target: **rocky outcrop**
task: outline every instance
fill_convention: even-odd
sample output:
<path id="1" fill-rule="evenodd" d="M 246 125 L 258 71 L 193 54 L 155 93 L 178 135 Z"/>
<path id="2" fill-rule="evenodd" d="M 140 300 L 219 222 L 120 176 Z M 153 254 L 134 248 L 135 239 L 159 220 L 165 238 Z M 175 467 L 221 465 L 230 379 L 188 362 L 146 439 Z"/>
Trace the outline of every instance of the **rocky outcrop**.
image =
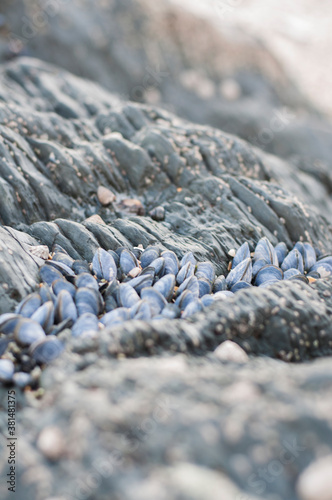
<path id="1" fill-rule="evenodd" d="M 152 106 L 122 102 L 96 85 L 35 60 L 23 59 L 6 65 L 2 71 L 1 146 L 3 152 L 0 165 L 5 196 L 0 199 L 0 217 L 3 224 L 13 226 L 21 232 L 6 229 L 4 244 L 10 249 L 5 252 L 4 281 L 6 288 L 0 306 L 2 313 L 12 309 L 16 300 L 37 286 L 37 263 L 16 240 L 17 235 L 31 245 L 44 244 L 51 250 L 55 243 L 61 244 L 73 258 L 91 261 L 94 253 L 99 246 L 109 249 L 157 243 L 176 252 L 179 257 L 190 249 L 200 259 L 214 262 L 217 274 L 226 273 L 228 264 L 228 250 L 248 241 L 251 247 L 264 235 L 273 242 L 284 241 L 290 246 L 300 239 L 308 240 L 324 253 L 330 251 L 332 238 L 331 228 L 320 212 L 322 206 L 327 211 L 330 205 L 328 197 L 321 199 L 318 207 L 316 199 L 318 180 L 312 182 L 310 187 L 301 181 L 296 168 L 272 156 L 268 156 L 237 138 L 207 127 L 195 126 Z M 262 340 L 246 346 L 249 352 L 301 359 L 329 352 L 330 333 L 315 348 L 316 333 L 312 333 L 309 350 L 296 352 L 297 345 L 291 343 L 291 336 L 308 317 L 291 320 L 293 326 L 276 348 Z M 251 295 L 242 294 L 244 303 L 240 305 L 239 314 L 247 308 L 246 300 L 259 308 L 267 300 L 267 315 L 285 300 L 294 284 L 286 284 L 271 302 L 268 290 L 259 290 Z M 317 309 L 319 320 L 311 332 L 325 330 L 326 312 L 314 291 L 298 285 L 307 312 Z M 98 200 L 98 189 L 101 185 L 115 194 L 115 201 L 106 207 Z M 147 213 L 159 204 L 165 209 L 165 221 L 154 221 Z M 198 326 L 199 335 L 213 335 L 215 324 L 210 323 L 207 328 Z M 233 325 L 241 324 L 238 317 L 223 319 L 236 337 Z M 138 200 L 130 209 L 138 213 L 128 213 L 127 199 Z M 278 321 L 285 322 L 282 306 Z M 270 332 L 271 326 L 268 320 L 265 331 Z M 182 328 L 174 325 L 175 332 Z M 138 346 L 136 354 L 143 348 Z"/>
<path id="2" fill-rule="evenodd" d="M 331 447 L 328 416 L 331 371 L 329 358 L 307 364 L 287 363 L 331 354 L 332 330 L 331 278 L 310 285 L 288 281 L 266 288 L 240 291 L 224 305 L 222 301 L 189 320 L 147 322 L 131 321 L 110 330 L 105 328 L 96 339 L 73 339 L 68 329 L 58 334 L 66 347 L 65 353 L 43 371 L 39 391 L 16 392 L 18 453 L 16 499 L 85 498 L 130 500 L 164 498 L 208 500 L 227 499 L 297 499 L 296 484 L 309 463 Z M 59 244 L 74 258 L 90 260 L 97 247 L 111 249 L 156 243 L 181 255 L 191 249 L 199 260 L 213 261 L 218 275 L 228 270 L 228 250 L 247 240 L 251 247 L 264 235 L 274 243 L 283 239 L 289 247 L 298 239 L 306 239 L 323 252 L 331 252 L 332 234 L 328 216 L 331 205 L 322 178 L 308 171 L 304 177 L 296 166 L 262 152 L 242 140 L 215 129 L 189 123 L 155 106 L 124 102 L 95 84 L 31 58 L 10 62 L 1 69 L 0 175 L 2 188 L 0 200 L 0 312 L 10 311 L 21 297 L 38 286 L 39 246 Z M 224 363 L 213 351 L 225 339 L 238 343 L 250 356 L 244 363 Z M 0 453 L 0 498 L 7 498 L 7 453 Z M 101 203 L 100 185 L 116 194 L 114 202 Z M 163 206 L 166 219 L 157 221 L 148 215 L 151 209 Z M 7 411 L 7 388 L 0 387 L 1 409 Z M 5 450 L 6 420 L 0 419 L 1 447 Z"/>
<path id="3" fill-rule="evenodd" d="M 317 201 L 322 196 L 331 195 L 332 178 L 331 125 L 302 96 L 289 79 L 278 62 L 261 43 L 243 32 L 231 31 L 225 27 L 222 16 L 216 27 L 190 13 L 170 5 L 167 1 L 154 2 L 150 0 L 116 0 L 112 2 L 102 2 L 77 0 L 50 2 L 15 0 L 0 5 L 3 15 L 1 33 L 3 58 L 14 56 L 18 53 L 33 56 L 58 65 L 80 76 L 94 80 L 106 88 L 121 95 L 123 99 L 149 103 L 163 107 L 193 122 L 211 125 L 243 138 L 260 148 L 290 161 L 298 167 L 301 181 L 310 185 L 310 177 L 314 176 L 322 183 L 317 194 Z M 108 117 L 110 129 L 114 126 L 115 117 Z M 67 101 L 60 104 L 61 109 L 66 108 Z M 44 89 L 50 97 L 53 91 Z M 72 103 L 70 112 L 76 114 Z M 219 14 L 216 3 L 216 21 Z"/>

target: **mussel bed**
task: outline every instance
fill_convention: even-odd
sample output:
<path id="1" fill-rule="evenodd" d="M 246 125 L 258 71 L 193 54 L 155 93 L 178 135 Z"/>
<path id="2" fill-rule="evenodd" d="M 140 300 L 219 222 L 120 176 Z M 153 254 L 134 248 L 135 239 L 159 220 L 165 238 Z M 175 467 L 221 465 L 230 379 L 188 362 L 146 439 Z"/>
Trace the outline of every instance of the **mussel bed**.
<path id="1" fill-rule="evenodd" d="M 189 318 L 198 312 L 206 310 L 212 303 L 226 301 L 240 290 L 254 286 L 265 287 L 283 280 L 299 280 L 308 284 L 318 279 L 332 275 L 332 255 L 324 255 L 309 243 L 298 241 L 291 250 L 282 241 L 275 246 L 264 236 L 253 249 L 246 241 L 238 249 L 229 251 L 230 258 L 227 276 L 216 276 L 212 262 L 199 262 L 191 251 L 179 258 L 173 251 L 161 249 L 157 246 L 126 248 L 120 247 L 115 251 L 98 248 L 91 263 L 75 260 L 59 245 L 54 245 L 52 252 L 39 270 L 40 282 L 39 288 L 21 301 L 14 312 L 2 314 L 0 318 L 0 383 L 13 384 L 20 388 L 37 387 L 42 366 L 57 358 L 64 349 L 64 344 L 58 337 L 63 330 L 70 329 L 73 337 L 95 337 L 102 328 L 109 328 L 130 320 L 157 321 L 161 319 Z"/>

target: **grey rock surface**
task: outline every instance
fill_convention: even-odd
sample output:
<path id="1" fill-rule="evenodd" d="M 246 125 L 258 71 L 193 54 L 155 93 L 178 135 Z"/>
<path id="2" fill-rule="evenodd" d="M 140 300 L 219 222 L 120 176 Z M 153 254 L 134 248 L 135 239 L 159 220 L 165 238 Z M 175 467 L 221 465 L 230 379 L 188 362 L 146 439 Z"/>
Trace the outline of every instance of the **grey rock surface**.
<path id="1" fill-rule="evenodd" d="M 208 21 L 164 1 L 142 0 L 115 0 L 111 2 L 72 0 L 59 0 L 54 2 L 31 0 L 4 0 L 0 7 L 3 17 L 1 33 L 3 59 L 20 54 L 30 55 L 58 65 L 78 75 L 95 81 L 128 100 L 157 104 L 193 122 L 210 125 L 244 138 L 256 146 L 280 157 L 287 159 L 299 167 L 304 183 L 313 172 L 323 180 L 323 194 L 331 196 L 332 177 L 331 124 L 308 103 L 288 78 L 280 64 L 259 41 L 243 32 L 231 30 L 220 23 L 220 30 L 213 27 Z M 67 100 L 58 103 L 60 112 L 75 115 L 77 108 Z M 120 117 L 112 115 L 106 118 L 111 129 Z M 125 122 L 124 127 L 129 131 L 132 127 Z"/>
<path id="2" fill-rule="evenodd" d="M 96 85 L 33 59 L 21 59 L 4 66 L 0 75 L 2 83 L 2 144 L 4 155 L 0 160 L 3 181 L 7 183 L 7 198 L 0 200 L 0 217 L 2 222 L 16 227 L 21 238 L 29 238 L 52 249 L 55 243 L 61 244 L 73 258 L 91 261 L 94 253 L 99 246 L 109 249 L 154 244 L 173 250 L 180 257 L 188 250 L 193 251 L 198 259 L 212 261 L 218 274 L 226 273 L 229 260 L 228 250 L 240 246 L 246 239 L 252 248 L 262 236 L 267 236 L 273 244 L 284 240 L 289 247 L 300 239 L 308 240 L 324 253 L 330 252 L 332 240 L 331 225 L 321 214 L 322 206 L 328 211 L 329 199 L 322 197 L 317 207 L 315 189 L 320 180 L 313 177 L 312 187 L 302 182 L 296 167 L 264 153 L 241 140 L 217 130 L 188 123 L 167 112 L 151 106 L 122 102 Z M 233 317 L 224 317 L 226 338 L 229 329 L 235 336 L 242 321 L 234 311 L 258 310 L 252 327 L 267 328 L 261 339 L 244 346 L 250 352 L 300 360 L 330 352 L 329 314 L 314 288 L 285 282 L 275 293 L 259 289 L 235 297 Z M 149 216 L 128 213 L 123 206 L 124 199 L 138 199 L 146 211 L 160 204 L 165 208 L 165 220 L 157 222 Z M 5 256 L 11 263 L 6 282 L 17 299 L 23 298 L 21 288 L 17 288 L 16 258 L 27 259 L 23 249 L 17 248 L 15 253 Z M 208 350 L 214 348 L 204 336 L 214 335 L 215 326 L 220 320 L 218 314 L 213 324 L 211 312 L 207 328 L 199 326 L 196 330 Z M 37 287 L 36 266 L 21 266 L 27 291 Z M 98 201 L 97 192 L 101 184 L 116 194 L 116 201 L 106 208 Z M 274 347 L 269 316 L 278 306 L 280 310 L 272 323 L 277 330 L 287 323 Z M 177 350 L 182 350 L 181 322 L 173 322 Z M 298 328 L 302 329 L 301 342 L 310 342 L 308 349 L 298 349 L 297 342 L 291 340 Z M 296 301 L 301 296 L 300 317 L 288 318 L 287 303 L 296 311 Z M 266 326 L 262 323 L 260 310 L 266 302 Z M 105 127 L 104 117 L 114 117 L 113 128 Z M 0 303 L 0 312 L 8 312 L 8 299 Z M 325 337 L 314 342 L 322 329 L 327 332 Z M 152 336 L 152 329 L 142 326 L 148 337 Z M 299 292 L 292 305 L 293 288 Z M 129 327 L 134 338 L 137 326 Z M 139 353 L 145 347 L 138 345 L 135 352 Z M 312 337 L 306 338 L 306 327 Z M 99 215 L 99 223 L 91 215 Z M 66 113 L 60 103 L 66 103 Z"/>
<path id="3" fill-rule="evenodd" d="M 17 392 L 17 433 L 19 440 L 16 498 L 20 500 L 61 498 L 65 500 L 88 498 L 124 500 L 166 498 L 203 500 L 232 499 L 297 500 L 296 481 L 312 460 L 330 454 L 332 434 L 329 420 L 331 381 L 330 357 L 332 346 L 331 314 L 331 278 L 309 285 L 287 282 L 267 288 L 240 292 L 226 304 L 220 303 L 189 321 L 131 322 L 111 330 L 105 329 L 97 339 L 76 341 L 67 329 L 59 335 L 66 343 L 66 352 L 43 371 L 41 392 Z M 212 260 L 218 274 L 227 271 L 229 248 L 237 248 L 246 238 L 252 247 L 262 236 L 291 245 L 300 238 L 310 241 L 323 252 L 331 252 L 330 201 L 321 176 L 309 170 L 304 179 L 297 166 L 266 154 L 235 137 L 214 129 L 192 124 L 154 106 L 123 102 L 96 84 L 71 75 L 30 57 L 9 63 L 1 68 L 1 143 L 0 172 L 6 198 L 0 197 L 1 236 L 0 269 L 12 295 L 1 296 L 0 312 L 7 312 L 23 294 L 37 287 L 38 258 L 30 256 L 29 246 L 61 244 L 73 258 L 90 259 L 98 245 L 108 249 L 156 243 L 181 255 L 191 249 L 199 260 Z M 226 338 L 237 343 L 251 356 L 246 364 L 222 363 L 212 351 Z M 165 208 L 165 220 L 157 222 L 147 215 L 127 213 L 123 201 L 138 198 L 147 212 L 159 204 Z M 7 388 L 0 388 L 2 445 L 5 450 Z M 7 453 L 0 453 L 1 498 L 10 498 L 6 483 Z M 105 207 L 98 202 L 97 191 L 100 184 L 116 194 L 116 202 Z M 312 363 L 292 364 L 285 362 L 313 359 Z"/>
<path id="4" fill-rule="evenodd" d="M 6 226 L 0 228 L 0 302 L 1 305 L 0 310 L 3 312 L 10 312 L 20 300 L 21 300 L 35 287 L 38 280 L 38 271 L 40 266 L 43 262 L 43 260 L 30 253 L 31 248 L 38 245 L 37 240 L 22 232 Z"/>
<path id="5" fill-rule="evenodd" d="M 332 434 L 330 425 L 332 372 L 331 357 L 308 364 L 291 364 L 267 358 L 251 359 L 247 364 L 223 363 L 213 353 L 207 357 L 190 357 L 183 355 L 117 360 L 92 349 L 83 355 L 68 352 L 43 372 L 44 397 L 38 401 L 29 393 L 18 398 L 19 409 L 17 427 L 20 454 L 17 481 L 16 500 L 53 498 L 74 499 L 87 498 L 123 500 L 167 498 L 192 500 L 231 499 L 299 500 L 295 488 L 298 479 L 309 463 L 327 454 L 332 445 Z M 11 498 L 4 484 L 0 483 L 1 498 Z M 6 470 L 5 455 L 1 454 L 2 471 Z M 1 401 L 6 401 L 6 391 L 1 388 Z"/>

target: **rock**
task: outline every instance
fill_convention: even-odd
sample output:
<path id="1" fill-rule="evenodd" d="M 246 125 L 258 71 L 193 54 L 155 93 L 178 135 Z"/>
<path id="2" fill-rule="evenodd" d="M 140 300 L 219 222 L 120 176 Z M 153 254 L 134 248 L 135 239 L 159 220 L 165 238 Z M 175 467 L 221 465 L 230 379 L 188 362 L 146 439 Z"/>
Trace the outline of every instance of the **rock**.
<path id="1" fill-rule="evenodd" d="M 297 168 L 254 149 L 243 141 L 219 131 L 189 124 L 160 109 L 119 102 L 110 94 L 92 83 L 78 79 L 36 60 L 23 58 L 5 66 L 0 76 L 7 90 L 18 81 L 23 82 L 15 91 L 15 116 L 11 105 L 13 98 L 9 90 L 3 91 L 3 110 L 8 120 L 2 127 L 7 136 L 15 135 L 15 141 L 28 151 L 25 159 L 12 161 L 8 141 L 3 144 L 13 177 L 19 176 L 27 162 L 51 185 L 62 194 L 71 218 L 62 218 L 63 207 L 53 210 L 53 221 L 42 221 L 49 218 L 49 199 L 42 189 L 34 189 L 32 197 L 38 209 L 37 221 L 29 225 L 33 212 L 16 211 L 11 223 L 21 230 L 7 229 L 13 237 L 24 243 L 15 245 L 14 255 L 4 252 L 6 275 L 3 282 L 12 292 L 0 302 L 0 311 L 13 310 L 16 302 L 38 285 L 37 264 L 29 253 L 29 265 L 24 245 L 45 245 L 51 250 L 54 244 L 59 244 L 76 260 L 84 259 L 90 262 L 98 246 L 115 250 L 120 246 L 132 247 L 156 244 L 174 251 L 179 258 L 190 249 L 200 260 L 209 260 L 214 264 L 217 275 L 226 274 L 229 263 L 229 248 L 236 248 L 246 239 L 252 248 L 261 236 L 266 236 L 275 244 L 280 239 L 290 246 L 298 239 L 310 240 L 324 253 L 329 252 L 332 245 L 332 230 L 317 210 L 309 188 L 299 180 L 295 186 L 298 197 L 289 191 L 295 187 L 292 181 L 298 174 Z M 307 359 L 331 352 L 329 298 L 321 295 L 325 282 L 313 283 L 311 287 L 292 282 L 284 282 L 277 288 L 246 290 L 227 301 L 228 307 L 214 305 L 194 323 L 160 321 L 158 326 L 124 326 L 109 333 L 107 328 L 99 340 L 102 346 L 107 342 L 110 352 L 129 355 L 179 350 L 208 352 L 225 340 L 234 340 L 248 353 L 262 354 L 289 360 Z M 67 116 L 49 111 L 49 100 L 45 98 L 43 86 L 34 79 L 37 71 L 40 83 L 45 79 L 58 89 L 52 105 L 57 110 L 57 102 L 72 102 L 76 112 Z M 96 186 L 103 186 L 120 194 L 114 211 L 102 206 L 96 214 Z M 103 135 L 96 125 L 102 114 L 109 113 L 115 108 L 118 119 L 110 132 Z M 155 221 L 144 214 L 145 206 L 158 206 L 158 202 L 167 211 L 167 221 Z M 98 110 L 87 122 L 86 102 L 93 93 Z M 149 175 L 149 183 L 141 190 L 146 179 L 134 180 L 130 173 L 134 165 L 142 166 L 141 176 Z M 16 187 L 18 196 L 23 199 L 34 181 L 31 177 Z M 94 138 L 91 142 L 81 138 L 83 131 L 76 128 L 76 115 L 85 123 L 85 133 Z M 297 316 L 295 289 L 305 306 Z M 128 135 L 124 140 L 123 124 L 128 122 Z M 76 101 L 64 90 L 75 89 Z M 24 263 L 17 274 L 17 263 L 20 258 Z M 68 157 L 68 140 L 71 144 L 72 156 Z M 34 89 L 35 99 L 30 99 L 31 85 Z M 135 334 L 142 330 L 143 343 Z M 284 306 L 285 302 L 293 305 L 289 312 Z M 2 207 L 0 198 L 0 213 L 6 213 L 6 207 Z"/>
<path id="2" fill-rule="evenodd" d="M 59 427 L 54 426 L 50 426 L 44 428 L 40 434 L 37 441 L 37 447 L 46 458 L 52 461 L 56 461 L 60 459 L 63 455 L 65 451 L 65 443 L 63 434 Z"/>
<path id="3" fill-rule="evenodd" d="M 7 28 L 3 33 L 4 56 L 14 57 L 19 53 L 33 56 L 60 66 L 78 75 L 95 81 L 127 100 L 151 103 L 151 98 L 161 106 L 192 122 L 207 124 L 243 138 L 259 148 L 286 159 L 299 169 L 292 182 L 295 188 L 300 181 L 315 193 L 316 203 L 328 218 L 332 212 L 330 196 L 332 187 L 331 164 L 331 125 L 297 90 L 277 60 L 262 43 L 242 30 L 230 30 L 219 23 L 217 29 L 207 20 L 183 9 L 161 0 L 157 4 L 151 0 L 115 0 L 106 4 L 98 4 L 93 0 L 75 0 L 43 9 L 47 29 L 41 29 L 37 21 L 39 15 L 22 0 L 4 3 L 2 10 Z M 146 117 L 129 105 L 123 113 L 115 107 L 107 110 L 96 96 L 104 94 L 95 88 L 85 97 L 84 116 L 96 116 L 96 125 L 105 138 L 110 134 L 115 158 L 122 162 L 128 181 L 135 187 L 144 181 L 150 165 L 145 152 L 137 150 L 133 143 L 127 143 L 144 124 Z M 46 84 L 49 104 L 64 119 L 74 119 L 83 112 L 76 99 L 80 92 L 64 95 L 60 85 L 52 86 Z M 24 209 L 29 213 L 32 190 L 19 203 L 5 176 L 0 185 L 1 196 L 7 200 L 6 213 L 13 219 L 17 210 Z M 64 210 L 58 217 L 65 217 L 70 208 L 49 183 L 49 179 L 39 179 L 44 183 L 45 201 L 51 214 L 55 208 Z M 60 155 L 61 160 L 53 174 L 61 188 L 69 190 L 75 198 L 76 182 L 67 182 L 65 173 L 72 168 L 67 158 Z M 44 162 L 55 166 L 60 153 L 41 139 L 30 138 L 28 147 L 40 149 Z M 30 164 L 28 174 L 38 183 L 38 166 L 34 169 Z M 67 37 L 63 36 L 63 25 L 67 27 Z M 284 173 L 280 170 L 277 180 L 283 179 Z M 70 140 L 67 129 L 63 137 Z M 103 183 L 111 176 L 105 173 Z M 136 163 L 140 170 L 131 167 Z"/>
<path id="4" fill-rule="evenodd" d="M 239 490 L 236 486 L 226 475 L 219 471 L 212 471 L 205 467 L 192 464 L 179 462 L 176 466 L 160 469 L 162 468 L 158 468 L 150 473 L 149 477 L 140 486 L 138 495 L 132 496 L 132 499 L 136 498 L 140 500 L 158 498 L 166 499 L 165 493 L 166 483 L 168 486 L 170 495 L 174 498 L 187 498 L 193 500 L 209 499 L 212 500 L 220 500 L 220 494 L 221 490 L 223 500 L 245 500 L 258 500 L 258 497 Z"/>
<path id="5" fill-rule="evenodd" d="M 244 350 L 240 346 L 234 342 L 229 340 L 226 340 L 219 345 L 214 351 L 215 356 L 219 359 L 223 361 L 229 361 L 237 363 L 244 363 L 248 361 L 248 356 Z"/>
<path id="6" fill-rule="evenodd" d="M 48 496 L 71 498 L 79 491 L 96 498 L 118 498 L 122 500 L 172 498 L 177 500 L 199 496 L 199 500 L 211 500 L 218 490 L 235 498 L 280 498 L 290 500 L 301 500 L 295 488 L 295 478 L 300 477 L 309 464 L 317 460 L 317 454 L 332 447 L 332 437 L 329 431 L 330 399 L 332 372 L 330 359 L 319 359 L 313 363 L 293 364 L 268 358 L 250 358 L 246 364 L 224 364 L 205 356 L 163 356 L 115 359 L 92 345 L 91 340 L 86 341 L 86 352 L 79 355 L 72 352 L 71 348 L 44 370 L 42 375 L 44 396 L 36 400 L 31 393 L 16 396 L 20 404 L 17 426 L 20 431 L 20 458 L 17 470 L 17 500 L 37 498 L 47 472 Z M 47 435 L 50 427 L 61 430 L 67 451 L 50 466 L 44 454 L 35 444 L 45 430 Z M 0 482 L 0 498 L 10 498 L 6 482 Z M 7 463 L 1 463 L 0 470 L 2 476 L 7 469 Z M 242 387 L 241 397 L 232 397 L 233 393 Z M 0 390 L 1 396 L 8 396 L 6 388 Z M 45 474 L 35 474 L 41 468 Z M 246 387 L 251 388 L 248 396 Z"/>
<path id="7" fill-rule="evenodd" d="M 38 271 L 43 262 L 41 258 L 30 253 L 31 247 L 39 245 L 37 241 L 28 235 L 8 227 L 0 227 L 0 312 L 8 312 L 14 309 L 15 305 L 36 287 L 38 276 Z"/>
<path id="8" fill-rule="evenodd" d="M 107 188 L 103 186 L 99 186 L 97 191 L 97 195 L 100 202 L 103 206 L 106 206 L 110 204 L 116 200 L 116 196 L 115 195 L 112 191 Z"/>
<path id="9" fill-rule="evenodd" d="M 332 371 L 330 360 L 322 357 L 332 353 L 332 278 L 325 278 L 309 284 L 289 280 L 263 288 L 245 289 L 187 320 L 134 321 L 101 330 L 95 337 L 72 338 L 66 329 L 53 342 L 65 343 L 64 352 L 42 371 L 40 390 L 17 391 L 17 427 L 20 431 L 20 459 L 17 465 L 17 499 L 90 497 L 129 500 L 140 498 L 196 498 L 209 500 L 221 492 L 233 496 L 298 499 L 293 480 L 325 450 L 332 447 L 329 425 Z M 308 168 L 304 177 L 298 166 L 266 154 L 235 137 L 218 130 L 188 123 L 160 108 L 121 101 L 97 85 L 31 58 L 21 58 L 0 68 L 1 96 L 0 223 L 0 257 L 0 312 L 12 311 L 19 300 L 38 286 L 38 268 L 44 261 L 29 252 L 31 247 L 61 245 L 74 260 L 91 260 L 97 248 L 116 249 L 158 244 L 160 248 L 173 250 L 179 258 L 190 249 L 198 260 L 213 262 L 217 276 L 226 273 L 231 258 L 227 253 L 247 240 L 251 249 L 263 235 L 276 244 L 281 238 L 289 247 L 298 239 L 309 240 L 322 252 L 331 252 L 332 230 L 322 211 L 331 205 L 324 185 L 327 177 Z M 234 342 L 250 356 L 246 363 L 221 363 L 212 351 L 227 341 Z M 99 185 L 116 193 L 118 202 L 114 207 L 100 206 L 96 194 Z M 164 207 L 167 219 L 158 221 L 144 215 L 142 208 Z M 7 483 L 0 482 L 0 498 L 8 498 Z M 8 463 L 0 462 L 0 477 L 7 477 Z M 128 0 L 123 4 L 113 2 L 120 10 L 134 5 Z M 7 387 L 0 387 L 1 400 L 7 401 Z M 286 363 L 316 358 L 312 363 Z M 84 51 L 85 64 L 92 62 Z M 107 33 L 117 36 L 107 24 Z M 68 21 L 74 1 L 66 14 Z"/>
<path id="10" fill-rule="evenodd" d="M 155 220 L 160 221 L 164 220 L 165 218 L 165 209 L 161 206 L 157 206 L 149 212 L 150 217 Z"/>
<path id="11" fill-rule="evenodd" d="M 60 229 L 66 238 L 70 241 L 72 245 L 83 258 L 89 262 L 92 262 L 93 256 L 95 252 L 99 246 L 97 241 L 93 235 L 81 224 L 69 220 L 61 219 L 56 219 L 55 223 Z"/>
<path id="12" fill-rule="evenodd" d="M 276 235 L 289 243 L 299 237 L 316 239 L 326 246 L 330 236 L 320 229 L 319 217 L 309 208 L 304 209 L 303 202 L 313 206 L 317 203 L 316 183 L 303 183 L 296 167 L 285 164 L 276 158 L 266 155 L 235 138 L 214 130 L 189 125 L 166 112 L 131 104 L 121 103 L 91 82 L 80 82 L 79 90 L 77 80 L 69 74 L 56 72 L 46 64 L 30 59 L 23 59 L 7 65 L 1 75 L 4 88 L 10 88 L 17 81 L 24 81 L 26 87 L 20 86 L 15 95 L 17 102 L 15 113 L 11 110 L 12 95 L 4 96 L 4 111 L 9 126 L 4 124 L 4 133 L 16 140 L 26 152 L 21 169 L 28 168 L 30 174 L 38 169 L 38 177 L 43 188 L 30 192 L 32 188 L 22 175 L 6 149 L 10 171 L 7 193 L 13 193 L 12 178 L 21 177 L 22 183 L 16 186 L 17 196 L 13 195 L 12 203 L 4 197 L 0 210 L 4 221 L 13 224 L 42 224 L 42 220 L 70 218 L 75 221 L 80 221 L 95 213 L 95 202 L 91 195 L 100 183 L 100 175 L 105 179 L 104 187 L 124 194 L 118 205 L 119 215 L 127 210 L 140 215 L 145 212 L 138 197 L 144 184 L 144 206 L 155 205 L 156 197 L 168 214 L 167 224 L 174 228 L 178 227 L 195 238 L 197 234 L 197 225 L 189 223 L 193 217 L 201 220 L 199 232 L 212 244 L 211 231 L 203 230 L 207 223 L 213 227 L 214 212 L 230 222 L 237 218 L 242 221 L 238 226 L 227 230 L 249 240 L 258 238 L 260 231 L 272 239 Z M 86 117 L 86 102 L 93 93 L 99 110 L 86 126 L 94 139 L 91 145 L 81 139 L 82 132 L 75 129 L 71 118 L 55 114 L 56 129 L 46 119 L 35 125 L 41 109 L 48 115 L 49 102 L 35 83 L 34 76 L 35 71 L 51 80 L 58 92 L 53 101 L 54 106 L 70 97 L 61 89 L 74 88 L 79 100 L 75 104 L 76 114 L 84 121 Z M 125 140 L 119 134 L 120 124 L 114 123 L 115 131 L 105 136 L 98 130 L 98 121 L 101 115 L 109 112 L 108 107 L 116 107 L 119 117 L 123 112 L 123 120 L 136 123 L 136 128 Z M 30 100 L 29 114 L 25 109 L 30 84 L 35 85 L 36 101 Z M 106 223 L 114 222 L 115 214 L 105 207 L 101 216 Z M 51 236 L 58 232 L 56 226 L 47 225 L 48 246 L 52 246 Z M 17 197 L 34 206 L 16 208 Z M 141 180 L 130 178 L 132 170 L 138 172 L 142 163 Z M 318 207 L 323 203 L 329 205 L 329 198 L 320 196 Z M 73 145 L 71 157 L 67 147 L 68 141 Z M 239 201 L 234 204 L 228 200 L 234 195 Z M 15 208 L 12 214 L 7 211 L 11 203 Z M 292 204 L 292 219 L 286 216 Z M 245 214 L 249 205 L 253 213 Z M 180 219 L 178 204 L 182 203 Z M 224 234 L 218 239 L 228 241 Z M 36 181 L 31 178 L 31 186 Z"/>
<path id="13" fill-rule="evenodd" d="M 112 156 L 121 169 L 121 173 L 124 177 L 135 190 L 140 191 L 146 184 L 147 179 L 152 175 L 154 170 L 152 162 L 147 152 L 131 141 L 126 139 L 118 132 L 106 135 L 103 139 L 103 143 L 104 147 Z"/>
<path id="14" fill-rule="evenodd" d="M 298 480 L 296 487 L 300 500 L 315 500 L 319 498 L 321 500 L 332 500 L 332 479 L 331 475 L 332 465 L 332 455 L 316 460 L 307 467 L 301 474 Z"/>

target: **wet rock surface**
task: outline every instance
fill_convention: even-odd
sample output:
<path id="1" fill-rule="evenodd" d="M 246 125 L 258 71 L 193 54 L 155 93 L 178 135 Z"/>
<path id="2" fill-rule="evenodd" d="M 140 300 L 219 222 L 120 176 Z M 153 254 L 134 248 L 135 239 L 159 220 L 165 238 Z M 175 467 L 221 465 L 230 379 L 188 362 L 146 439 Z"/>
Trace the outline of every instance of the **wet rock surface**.
<path id="1" fill-rule="evenodd" d="M 225 308 L 219 303 L 190 320 L 161 321 L 155 324 L 137 321 L 103 331 L 97 339 L 74 339 L 66 329 L 61 335 L 67 351 L 43 371 L 41 392 L 17 392 L 18 426 L 20 449 L 16 498 L 120 498 L 180 498 L 215 499 L 222 488 L 229 499 L 240 497 L 296 500 L 296 483 L 301 473 L 317 457 L 327 455 L 332 443 L 329 423 L 330 359 L 300 364 L 287 363 L 331 354 L 331 278 L 311 284 L 285 282 L 266 288 L 238 292 Z M 282 240 L 290 247 L 299 239 L 308 240 L 323 253 L 331 252 L 330 199 L 324 193 L 324 180 L 309 171 L 305 182 L 296 166 L 265 154 L 237 138 L 220 131 L 188 123 L 157 107 L 124 102 L 92 83 L 35 60 L 22 58 L 1 68 L 1 177 L 6 197 L 0 197 L 1 235 L 1 272 L 11 294 L 1 295 L 1 312 L 8 312 L 23 295 L 38 287 L 38 268 L 42 260 L 28 250 L 33 246 L 60 244 L 73 258 L 91 260 L 98 246 L 109 249 L 154 244 L 174 251 L 179 257 L 189 250 L 200 260 L 211 260 L 218 274 L 227 272 L 229 248 L 238 248 L 246 239 L 252 246 L 264 235 L 274 244 Z M 212 352 L 224 340 L 233 340 L 249 354 L 282 359 L 257 358 L 240 365 L 223 362 Z M 99 186 L 112 190 L 116 199 L 104 206 L 98 199 Z M 146 213 L 159 205 L 165 209 L 165 219 L 156 221 Z M 6 407 L 7 389 L 1 387 L 1 402 Z M 5 455 L 1 455 L 3 478 L 6 468 Z M 4 499 L 8 493 L 4 482 L 0 482 Z M 7 421 L 0 420 L 5 433 Z"/>

